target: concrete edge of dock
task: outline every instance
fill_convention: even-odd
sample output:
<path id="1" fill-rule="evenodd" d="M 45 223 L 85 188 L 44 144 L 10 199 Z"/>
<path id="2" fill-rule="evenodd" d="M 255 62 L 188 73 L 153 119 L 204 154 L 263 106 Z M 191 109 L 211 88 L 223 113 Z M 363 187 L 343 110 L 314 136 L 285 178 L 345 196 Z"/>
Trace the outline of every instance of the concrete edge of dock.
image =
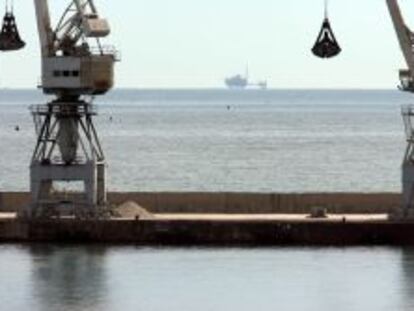
<path id="1" fill-rule="evenodd" d="M 72 219 L 60 220 L 42 220 L 30 221 L 7 217 L 0 219 L 0 243 L 78 243 L 87 244 L 94 243 L 117 244 L 130 244 L 148 246 L 295 246 L 362 246 L 385 245 L 391 246 L 408 245 L 414 245 L 414 222 L 402 222 L 390 221 L 383 215 L 343 215 L 325 219 L 312 219 L 289 215 L 268 215 L 264 217 L 237 216 L 233 217 L 216 215 L 211 218 L 184 215 L 180 217 L 169 217 L 165 214 L 152 219 L 77 220 Z"/>

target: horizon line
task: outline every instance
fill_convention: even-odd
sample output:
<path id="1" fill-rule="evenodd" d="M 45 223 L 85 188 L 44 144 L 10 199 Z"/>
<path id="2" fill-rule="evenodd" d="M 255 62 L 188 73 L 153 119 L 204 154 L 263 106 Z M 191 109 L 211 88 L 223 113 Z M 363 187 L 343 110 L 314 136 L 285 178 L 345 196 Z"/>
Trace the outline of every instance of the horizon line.
<path id="1" fill-rule="evenodd" d="M 261 89 L 252 88 L 240 89 L 230 89 L 223 87 L 116 87 L 111 90 L 108 93 L 115 91 L 226 91 L 234 93 L 239 92 L 249 92 L 253 91 L 266 93 L 268 91 L 394 91 L 403 92 L 397 88 L 373 88 L 337 87 L 318 88 L 314 87 L 284 87 Z M 42 90 L 35 87 L 31 88 L 25 87 L 0 87 L 0 91 L 37 91 L 42 92 Z"/>

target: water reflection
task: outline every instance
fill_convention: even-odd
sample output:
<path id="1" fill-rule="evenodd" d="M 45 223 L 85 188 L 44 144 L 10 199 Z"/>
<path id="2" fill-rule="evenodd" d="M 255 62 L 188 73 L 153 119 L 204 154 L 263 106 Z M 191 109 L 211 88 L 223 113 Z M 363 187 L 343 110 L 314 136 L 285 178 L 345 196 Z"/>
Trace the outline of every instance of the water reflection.
<path id="1" fill-rule="evenodd" d="M 310 248 L 206 249 L 182 249 L 83 246 L 36 245 L 32 246 L 12 246 L 0 247 L 0 300 L 9 310 L 85 310 L 89 311 L 116 310 L 172 311 L 191 310 L 236 310 L 240 311 L 263 310 L 332 310 L 340 311 L 363 310 L 386 311 L 391 310 L 414 310 L 414 248 L 332 248 L 314 249 Z"/>
<path id="2" fill-rule="evenodd" d="M 41 245 L 31 246 L 29 250 L 32 261 L 31 288 L 34 301 L 39 310 L 87 310 L 92 308 L 99 310 L 104 301 L 104 297 L 107 297 L 108 291 L 105 274 L 105 257 L 106 249 L 102 247 L 91 246 L 87 247 Z"/>
<path id="3" fill-rule="evenodd" d="M 414 310 L 414 247 L 407 247 L 402 250 L 402 270 L 403 274 L 402 281 L 403 279 L 404 297 L 404 304 L 405 310 Z"/>

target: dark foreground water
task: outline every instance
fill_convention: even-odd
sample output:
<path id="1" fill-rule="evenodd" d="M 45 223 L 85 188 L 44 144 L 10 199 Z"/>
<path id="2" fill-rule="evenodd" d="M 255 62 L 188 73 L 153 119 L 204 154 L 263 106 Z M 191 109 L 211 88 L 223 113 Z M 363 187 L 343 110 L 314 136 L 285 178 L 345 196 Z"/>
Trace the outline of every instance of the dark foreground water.
<path id="1" fill-rule="evenodd" d="M 1 246 L 0 251 L 0 292 L 1 310 L 32 310 L 37 311 L 58 310 L 113 311 L 118 310 L 169 311 L 196 310 L 205 311 L 236 310 L 240 311 L 277 310 L 317 311 L 324 310 L 348 311 L 361 310 L 386 311 L 393 310 L 408 311 L 414 309 L 414 249 L 386 248 L 305 249 L 285 248 L 259 249 L 159 249 L 124 247 L 75 246 L 71 247 L 53 246 Z"/>

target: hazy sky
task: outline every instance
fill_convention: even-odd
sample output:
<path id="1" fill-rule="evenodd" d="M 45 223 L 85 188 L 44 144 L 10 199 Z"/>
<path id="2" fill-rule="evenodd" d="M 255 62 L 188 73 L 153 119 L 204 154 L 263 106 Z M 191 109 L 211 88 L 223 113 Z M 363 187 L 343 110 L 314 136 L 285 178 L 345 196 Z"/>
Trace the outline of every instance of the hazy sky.
<path id="1" fill-rule="evenodd" d="M 102 14 L 109 19 L 113 31 L 108 43 L 113 43 L 121 51 L 122 62 L 118 64 L 116 80 L 119 87 L 155 88 L 160 87 L 180 88 L 189 87 L 222 87 L 225 76 L 243 72 L 248 62 L 252 79 L 268 79 L 270 87 L 282 88 L 394 88 L 398 82 L 398 68 L 404 64 L 384 0 L 330 0 L 330 15 L 333 28 L 344 52 L 337 58 L 332 60 L 320 60 L 312 56 L 310 51 L 321 25 L 323 14 L 323 0 L 136 0 L 94 0 Z M 0 87 L 33 87 L 39 81 L 40 65 L 38 41 L 32 0 L 15 0 L 17 22 L 21 33 L 29 46 L 21 52 L 0 54 Z M 407 0 L 401 0 L 406 18 L 414 24 L 414 2 Z M 68 0 L 48 0 L 66 4 Z"/>

